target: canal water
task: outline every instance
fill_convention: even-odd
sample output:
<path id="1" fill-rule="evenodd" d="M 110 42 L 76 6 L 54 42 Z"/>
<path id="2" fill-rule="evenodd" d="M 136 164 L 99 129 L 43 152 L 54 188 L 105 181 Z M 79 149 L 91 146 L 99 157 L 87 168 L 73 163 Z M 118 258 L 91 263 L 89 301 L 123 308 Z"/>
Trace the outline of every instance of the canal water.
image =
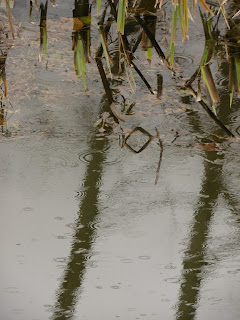
<path id="1" fill-rule="evenodd" d="M 240 319 L 240 240 L 239 161 L 240 149 L 238 135 L 240 103 L 235 95 L 230 109 L 228 86 L 228 61 L 222 52 L 218 52 L 210 64 L 221 101 L 217 110 L 219 118 L 237 137 L 229 138 L 212 120 L 190 94 L 181 89 L 185 80 L 191 77 L 200 64 L 205 41 L 200 15 L 196 13 L 195 22 L 190 25 L 190 40 L 182 44 L 180 35 L 176 47 L 175 75 L 161 63 L 155 51 L 149 66 L 140 47 L 136 51 L 136 63 L 156 93 L 159 74 L 163 79 L 162 96 L 151 95 L 141 79 L 135 73 L 136 88 L 134 94 L 123 75 L 110 80 L 118 104 L 125 102 L 128 107 L 134 102 L 131 115 L 122 115 L 125 121 L 110 131 L 104 131 L 95 124 L 104 112 L 109 112 L 109 106 L 94 58 L 95 52 L 100 42 L 97 27 L 96 5 L 92 5 L 91 56 L 87 68 L 87 89 L 85 93 L 82 79 L 77 77 L 74 70 L 72 43 L 74 1 L 49 1 L 47 13 L 47 55 L 40 48 L 40 11 L 32 5 L 31 18 L 29 1 L 16 0 L 12 11 L 16 39 L 7 38 L 2 28 L 2 52 L 6 53 L 5 69 L 8 91 L 7 100 L 3 96 L 4 109 L 7 113 L 0 138 L 0 190 L 1 216 L 0 231 L 1 263 L 0 318 L 4 320 L 87 319 L 95 320 L 132 319 L 235 320 Z M 134 42 L 141 30 L 130 20 L 128 34 Z M 112 26 L 110 53 L 117 53 L 115 25 Z M 162 13 L 157 11 L 158 29 L 163 31 Z M 6 29 L 8 21 L 6 13 L 1 11 L 1 23 Z M 226 32 L 224 19 L 218 21 L 220 33 Z M 160 44 L 163 36 L 159 30 L 156 37 Z M 125 144 L 122 137 L 125 133 L 129 137 Z M 168 27 L 170 18 L 168 13 L 166 20 Z"/>

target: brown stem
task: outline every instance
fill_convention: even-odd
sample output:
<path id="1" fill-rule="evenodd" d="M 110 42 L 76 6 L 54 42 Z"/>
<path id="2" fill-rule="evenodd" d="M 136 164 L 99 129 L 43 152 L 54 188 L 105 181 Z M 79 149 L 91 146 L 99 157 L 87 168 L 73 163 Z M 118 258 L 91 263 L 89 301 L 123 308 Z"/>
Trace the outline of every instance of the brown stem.
<path id="1" fill-rule="evenodd" d="M 5 0 L 6 8 L 8 16 L 9 23 L 11 31 L 11 33 L 14 40 L 15 38 L 14 33 L 14 29 L 12 19 L 12 15 L 10 10 L 9 1 L 10 0 Z"/>

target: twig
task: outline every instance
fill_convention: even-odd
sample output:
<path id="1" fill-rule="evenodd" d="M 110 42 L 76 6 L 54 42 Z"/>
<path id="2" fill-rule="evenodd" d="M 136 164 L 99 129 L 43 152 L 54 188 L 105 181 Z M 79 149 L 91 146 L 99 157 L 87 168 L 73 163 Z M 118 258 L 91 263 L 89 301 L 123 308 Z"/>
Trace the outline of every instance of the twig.
<path id="1" fill-rule="evenodd" d="M 140 153 L 144 150 L 146 149 L 146 148 L 152 141 L 155 137 L 151 135 L 151 134 L 141 127 L 137 127 L 133 129 L 125 139 L 124 145 L 132 152 L 136 154 Z M 145 135 L 149 137 L 149 139 L 138 151 L 134 150 L 131 146 L 128 145 L 127 141 L 134 132 L 137 132 L 135 131 L 139 131 L 141 132 Z"/>
<path id="2" fill-rule="evenodd" d="M 159 133 L 157 128 L 155 128 L 157 133 L 157 136 L 159 140 L 160 149 L 160 153 L 158 165 L 156 173 L 155 186 L 158 183 L 160 168 L 162 160 L 163 149 L 163 145 L 161 140 L 160 137 Z"/>
<path id="3" fill-rule="evenodd" d="M 179 134 L 177 130 L 174 138 L 171 143 L 174 143 L 179 136 Z"/>

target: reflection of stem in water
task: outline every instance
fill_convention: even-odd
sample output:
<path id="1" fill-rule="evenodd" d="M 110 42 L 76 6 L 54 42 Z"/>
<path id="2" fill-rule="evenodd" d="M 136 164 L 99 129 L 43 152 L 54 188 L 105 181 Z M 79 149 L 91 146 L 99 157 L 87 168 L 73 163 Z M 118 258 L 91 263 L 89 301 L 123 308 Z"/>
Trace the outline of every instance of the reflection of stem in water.
<path id="1" fill-rule="evenodd" d="M 90 148 L 93 156 L 87 166 L 85 179 L 83 187 L 86 191 L 79 206 L 79 216 L 76 225 L 76 229 L 73 238 L 73 242 L 66 270 L 61 282 L 60 287 L 58 290 L 57 301 L 52 319 L 57 320 L 61 320 L 68 319 L 73 317 L 74 310 L 79 291 L 85 271 L 87 261 L 94 237 L 94 228 L 92 227 L 98 214 L 98 209 L 97 204 L 99 193 L 99 184 L 102 174 L 102 165 L 105 159 L 104 150 L 106 146 L 106 140 L 97 140 L 94 136 Z"/>
<path id="2" fill-rule="evenodd" d="M 222 190 L 224 189 L 222 175 L 222 165 L 214 164 L 214 161 L 219 157 L 214 151 L 206 153 L 208 161 L 205 161 L 205 173 L 197 209 L 194 215 L 194 219 L 191 232 L 189 233 L 191 237 L 190 242 L 183 261 L 183 267 L 182 280 L 176 317 L 177 320 L 189 320 L 194 319 L 197 307 L 197 303 L 199 296 L 200 287 L 201 287 L 203 267 L 207 265 L 207 261 L 205 261 L 205 246 L 206 246 L 210 223 L 213 216 L 218 197 Z"/>

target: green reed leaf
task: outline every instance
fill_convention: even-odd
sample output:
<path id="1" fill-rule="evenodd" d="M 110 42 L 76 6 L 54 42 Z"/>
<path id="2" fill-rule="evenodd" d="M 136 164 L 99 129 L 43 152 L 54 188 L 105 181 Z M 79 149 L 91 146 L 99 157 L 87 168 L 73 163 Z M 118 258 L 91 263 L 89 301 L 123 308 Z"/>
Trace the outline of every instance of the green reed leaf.
<path id="1" fill-rule="evenodd" d="M 100 12 L 101 0 L 97 0 L 97 14 L 98 16 Z"/>
<path id="2" fill-rule="evenodd" d="M 121 34 L 124 34 L 125 18 L 125 14 L 127 2 L 126 0 L 119 0 L 118 9 L 117 24 L 117 28 Z"/>

